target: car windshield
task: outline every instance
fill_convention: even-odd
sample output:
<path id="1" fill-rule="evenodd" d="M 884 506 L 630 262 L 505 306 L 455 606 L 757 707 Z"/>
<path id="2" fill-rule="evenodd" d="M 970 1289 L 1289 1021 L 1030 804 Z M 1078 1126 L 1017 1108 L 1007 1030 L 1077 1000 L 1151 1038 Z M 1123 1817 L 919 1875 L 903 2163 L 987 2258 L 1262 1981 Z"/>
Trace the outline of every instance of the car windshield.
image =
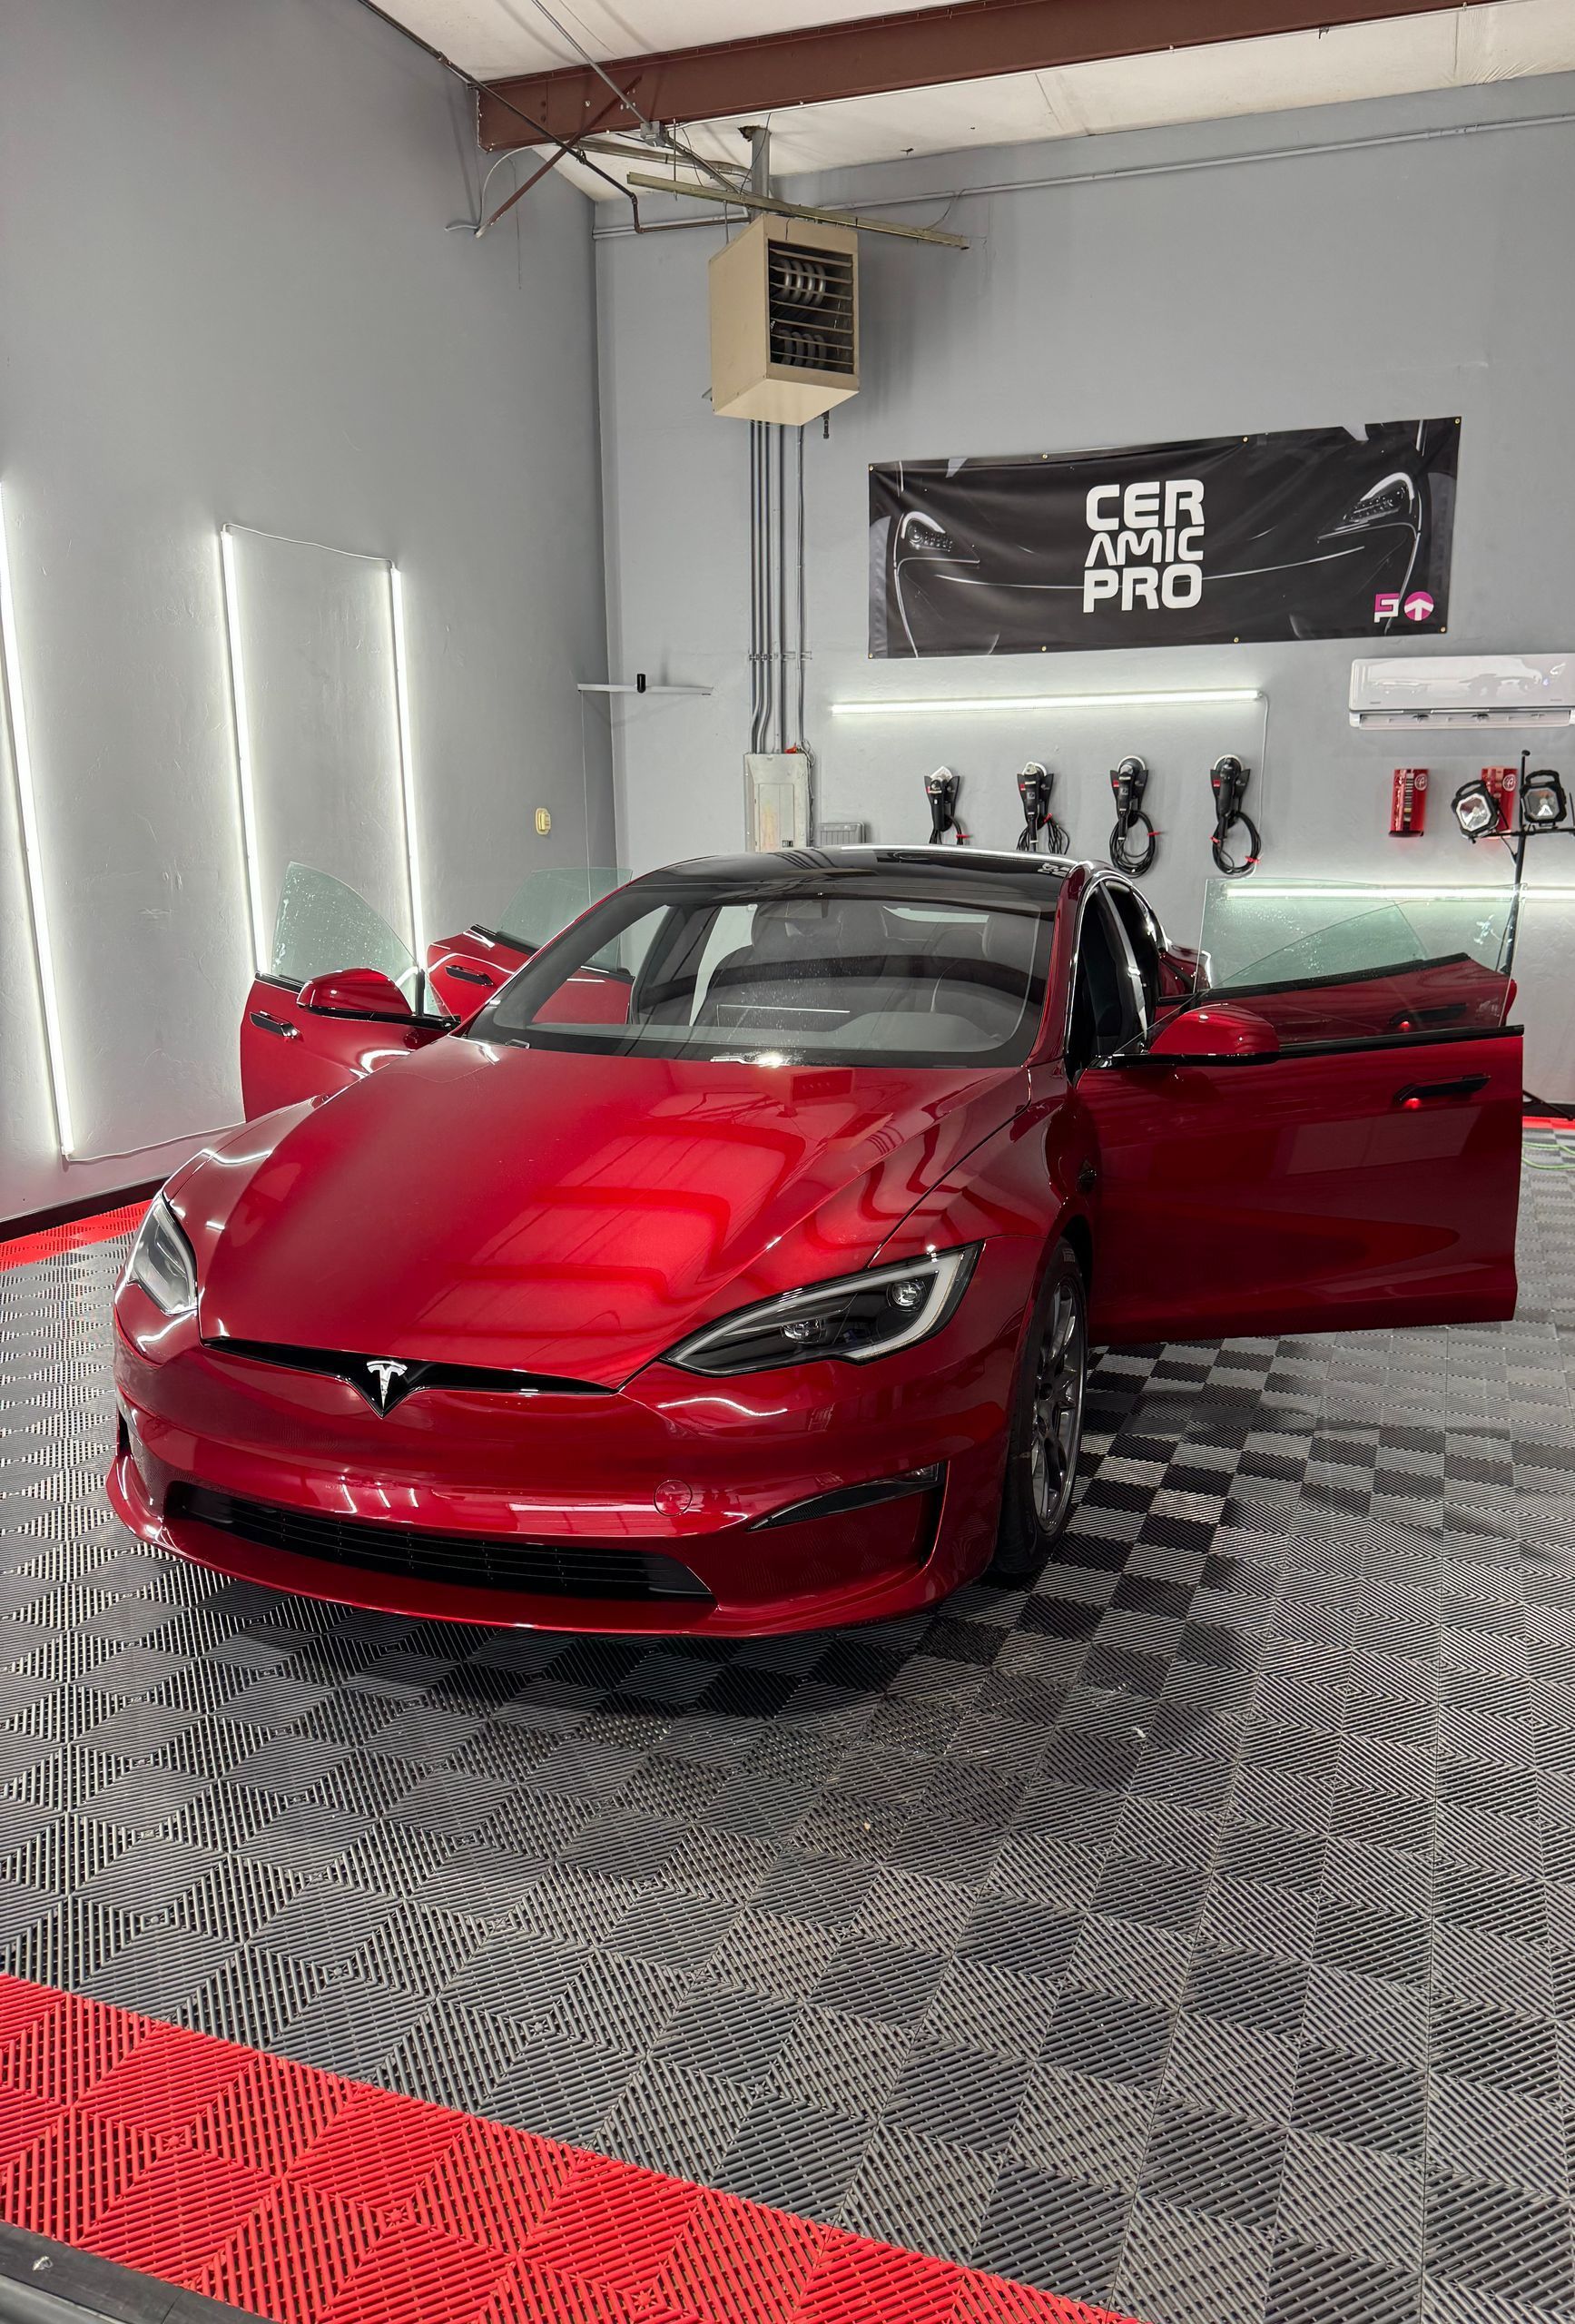
<path id="1" fill-rule="evenodd" d="M 605 900 L 522 971 L 473 1022 L 470 1038 L 601 1054 L 768 1061 L 812 1059 L 839 1063 L 1018 1064 L 1030 1054 L 1041 1016 L 1054 910 L 1063 874 L 1045 861 L 1040 873 L 905 869 L 894 851 L 890 864 L 793 872 L 777 859 L 649 875 Z"/>

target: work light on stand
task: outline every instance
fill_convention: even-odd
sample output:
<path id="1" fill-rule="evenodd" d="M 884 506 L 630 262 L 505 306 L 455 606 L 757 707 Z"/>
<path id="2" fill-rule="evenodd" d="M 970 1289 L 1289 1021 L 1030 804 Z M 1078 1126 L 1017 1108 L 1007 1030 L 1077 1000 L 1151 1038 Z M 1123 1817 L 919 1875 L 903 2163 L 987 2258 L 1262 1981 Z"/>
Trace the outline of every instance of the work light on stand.
<path id="1" fill-rule="evenodd" d="M 1563 823 L 1569 813 L 1568 800 L 1560 776 L 1552 768 L 1531 771 L 1523 777 L 1521 792 L 1521 811 L 1522 824 L 1530 831 L 1551 831 Z"/>
<path id="2" fill-rule="evenodd" d="M 1461 831 L 1472 842 L 1500 829 L 1500 807 L 1482 779 L 1474 778 L 1462 784 L 1455 793 L 1452 803 L 1452 810 Z"/>

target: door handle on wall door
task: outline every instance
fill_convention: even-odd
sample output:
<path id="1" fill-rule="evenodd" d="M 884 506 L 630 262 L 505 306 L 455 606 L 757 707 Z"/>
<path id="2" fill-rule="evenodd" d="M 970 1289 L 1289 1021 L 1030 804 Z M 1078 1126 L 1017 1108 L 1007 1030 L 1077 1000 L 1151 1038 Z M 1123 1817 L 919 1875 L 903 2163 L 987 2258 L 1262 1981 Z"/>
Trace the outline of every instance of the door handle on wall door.
<path id="1" fill-rule="evenodd" d="M 1436 1083 L 1406 1085 L 1394 1093 L 1393 1103 L 1404 1109 L 1414 1110 L 1428 1103 L 1469 1098 L 1488 1086 L 1489 1076 L 1478 1073 Z"/>
<path id="2" fill-rule="evenodd" d="M 250 1013 L 249 1021 L 258 1029 L 286 1039 L 297 1039 L 300 1038 L 299 1029 L 290 1021 L 276 1018 L 261 1009 Z"/>

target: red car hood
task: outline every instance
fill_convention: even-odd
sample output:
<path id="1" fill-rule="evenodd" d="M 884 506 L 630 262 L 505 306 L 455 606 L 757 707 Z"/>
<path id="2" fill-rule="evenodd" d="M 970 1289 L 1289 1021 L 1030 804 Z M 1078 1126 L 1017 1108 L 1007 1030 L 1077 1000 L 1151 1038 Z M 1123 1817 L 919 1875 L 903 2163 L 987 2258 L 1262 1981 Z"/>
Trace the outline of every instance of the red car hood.
<path id="1" fill-rule="evenodd" d="M 801 1068 L 603 1058 L 449 1039 L 358 1083 L 322 1106 L 268 1118 L 175 1181 L 171 1196 L 198 1253 L 203 1336 L 542 1372 L 617 1385 L 703 1321 L 774 1291 L 861 1266 L 931 1185 L 1027 1099 L 1022 1070 Z"/>

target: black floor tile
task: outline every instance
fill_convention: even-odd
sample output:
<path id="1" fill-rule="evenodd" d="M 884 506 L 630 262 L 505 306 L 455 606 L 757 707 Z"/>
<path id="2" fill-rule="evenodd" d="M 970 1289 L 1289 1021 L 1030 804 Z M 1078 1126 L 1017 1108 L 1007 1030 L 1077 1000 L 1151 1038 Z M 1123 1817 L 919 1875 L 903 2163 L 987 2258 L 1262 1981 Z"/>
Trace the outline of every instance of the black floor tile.
<path id="1" fill-rule="evenodd" d="M 1512 1326 L 1117 1351 L 1093 1374 L 1084 1497 L 1055 1556 L 1025 1591 L 980 1587 L 928 1619 L 762 1647 L 565 1639 L 365 1617 L 230 1583 L 127 1545 L 79 1455 L 86 1397 L 103 1403 L 114 1246 L 69 1253 L 0 1285 L 0 1966 L 1170 2324 L 1501 2324 L 1575 2316 L 1566 2113 L 1575 2053 L 1575 1138 L 1541 1137 L 1524 1186 L 1521 1315 Z"/>

